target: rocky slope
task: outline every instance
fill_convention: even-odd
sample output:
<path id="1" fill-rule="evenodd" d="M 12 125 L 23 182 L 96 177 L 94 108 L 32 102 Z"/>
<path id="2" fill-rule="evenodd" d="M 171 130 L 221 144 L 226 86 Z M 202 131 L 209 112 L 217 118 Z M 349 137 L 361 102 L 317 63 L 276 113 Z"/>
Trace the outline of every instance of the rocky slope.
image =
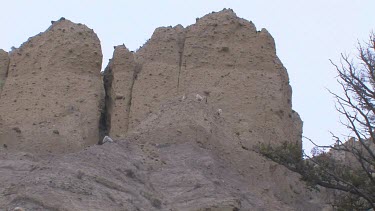
<path id="1" fill-rule="evenodd" d="M 61 20 L 54 22 L 47 31 L 31 38 L 19 48 L 14 50 L 10 54 L 10 63 L 5 85 L 1 94 L 0 109 L 0 144 L 6 146 L 10 150 L 19 150 L 37 153 L 61 153 L 75 151 L 97 143 L 99 139 L 98 127 L 100 114 L 99 110 L 104 91 L 101 80 L 100 73 L 102 57 L 100 42 L 95 33 L 84 25 L 76 24 L 62 18 Z M 3 66 L 1 61 L 1 71 Z"/>
<path id="2" fill-rule="evenodd" d="M 1 95 L 0 107 L 1 127 L 0 142 L 3 146 L 0 150 L 0 207 L 10 211 L 17 207 L 22 207 L 27 210 L 197 210 L 233 211 L 240 210 L 323 210 L 325 206 L 320 194 L 308 191 L 297 175 L 257 154 L 252 147 L 260 143 L 279 144 L 285 141 L 301 144 L 302 122 L 297 113 L 292 110 L 291 91 L 286 70 L 277 57 L 273 37 L 264 29 L 258 32 L 252 23 L 237 17 L 231 9 L 209 14 L 186 28 L 181 26 L 157 28 L 148 42 L 136 52 L 129 51 L 124 45 L 116 46 L 113 56 L 105 71 L 102 84 L 99 75 L 101 60 L 100 43 L 95 34 L 85 26 L 65 20 L 56 21 L 46 32 L 33 38 L 11 53 L 7 79 Z M 103 135 L 110 135 L 116 142 L 99 143 Z"/>
<path id="3" fill-rule="evenodd" d="M 167 110 L 159 111 L 140 125 L 139 129 L 124 140 L 90 147 L 82 151 L 65 155 L 39 157 L 28 153 L 1 153 L 1 180 L 0 191 L 3 195 L 0 199 L 0 205 L 10 210 L 18 206 L 23 207 L 27 210 L 175 210 L 207 210 L 224 211 L 247 210 L 322 210 L 323 206 L 319 204 L 315 193 L 307 191 L 300 183 L 297 175 L 276 164 L 271 162 L 251 151 L 242 149 L 231 136 L 224 119 L 218 117 L 211 107 L 203 103 L 192 100 L 181 101 L 177 98 L 165 104 Z M 170 118 L 178 120 L 171 125 Z"/>

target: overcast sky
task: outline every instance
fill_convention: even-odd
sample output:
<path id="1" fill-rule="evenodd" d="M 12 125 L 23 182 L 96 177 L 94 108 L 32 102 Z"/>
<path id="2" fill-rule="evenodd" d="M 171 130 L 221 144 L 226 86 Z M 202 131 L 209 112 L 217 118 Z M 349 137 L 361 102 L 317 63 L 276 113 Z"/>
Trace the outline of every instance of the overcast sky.
<path id="1" fill-rule="evenodd" d="M 335 77 L 335 70 L 328 60 L 339 61 L 340 53 L 349 53 L 354 55 L 357 41 L 363 41 L 367 39 L 370 32 L 375 29 L 375 0 L 318 0 L 312 1 L 290 0 L 191 0 L 160 0 L 156 1 L 144 0 L 120 1 L 76 0 L 53 1 L 49 0 L 0 0 L 0 48 L 9 51 L 12 46 L 18 47 L 30 37 L 46 30 L 51 25 L 50 21 L 64 17 L 76 23 L 83 23 L 94 30 L 100 38 L 104 55 L 103 66 L 107 64 L 113 53 L 113 46 L 124 43 L 130 50 L 135 50 L 145 43 L 151 36 L 155 28 L 162 26 L 173 26 L 179 24 L 186 26 L 193 24 L 195 19 L 213 11 L 219 11 L 225 8 L 232 8 L 239 17 L 252 21 L 258 29 L 265 28 L 270 32 L 276 41 L 277 53 L 284 65 L 288 71 L 293 91 L 293 107 L 300 115 L 304 123 L 304 135 L 321 144 L 328 144 L 333 142 L 329 131 L 339 134 L 347 134 L 344 128 L 339 124 L 339 116 L 335 110 L 333 98 L 327 93 L 326 88 L 339 92 Z M 311 145 L 305 142 L 304 146 L 309 152 Z"/>

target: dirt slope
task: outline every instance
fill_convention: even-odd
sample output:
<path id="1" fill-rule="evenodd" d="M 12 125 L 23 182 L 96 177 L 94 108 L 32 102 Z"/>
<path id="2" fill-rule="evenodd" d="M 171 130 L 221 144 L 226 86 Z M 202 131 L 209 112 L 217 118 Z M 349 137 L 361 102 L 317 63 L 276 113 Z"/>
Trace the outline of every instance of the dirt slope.
<path id="1" fill-rule="evenodd" d="M 126 140 L 89 147 L 79 152 L 58 156 L 47 155 L 40 157 L 26 153 L 9 153 L 3 150 L 1 154 L 0 200 L 0 206 L 9 209 L 20 206 L 30 210 L 176 210 L 225 210 L 229 211 L 240 210 L 321 210 L 322 208 L 314 194 L 308 192 L 298 184 L 298 176 L 250 151 L 242 149 L 238 142 L 229 136 L 225 120 L 217 116 L 208 105 L 194 100 L 188 101 L 172 100 L 165 104 L 165 109 L 158 112 L 142 123 Z M 171 126 L 169 118 L 179 119 Z"/>

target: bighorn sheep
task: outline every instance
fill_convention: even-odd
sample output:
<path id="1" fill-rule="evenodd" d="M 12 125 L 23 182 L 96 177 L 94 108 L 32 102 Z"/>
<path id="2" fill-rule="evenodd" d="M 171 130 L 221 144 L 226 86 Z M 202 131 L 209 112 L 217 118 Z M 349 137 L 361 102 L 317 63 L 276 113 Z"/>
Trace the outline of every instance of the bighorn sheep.
<path id="1" fill-rule="evenodd" d="M 196 95 L 196 100 L 201 101 L 203 100 L 203 97 L 201 95 L 197 94 Z"/>
<path id="2" fill-rule="evenodd" d="M 108 136 L 105 136 L 103 139 L 103 140 L 101 144 L 103 144 L 107 142 L 111 143 L 115 142 Z"/>

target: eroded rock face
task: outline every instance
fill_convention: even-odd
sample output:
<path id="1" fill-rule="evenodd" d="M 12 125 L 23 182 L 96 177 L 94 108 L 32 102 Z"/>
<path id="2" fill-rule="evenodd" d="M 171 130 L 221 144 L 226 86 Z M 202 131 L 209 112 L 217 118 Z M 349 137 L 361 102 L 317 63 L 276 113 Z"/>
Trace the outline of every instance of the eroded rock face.
<path id="1" fill-rule="evenodd" d="M 287 72 L 277 57 L 273 37 L 264 29 L 258 33 L 252 23 L 239 18 L 230 10 L 208 15 L 198 20 L 197 23 L 187 28 L 183 59 L 183 67 L 180 76 L 182 94 L 197 93 L 205 97 L 205 101 L 222 110 L 222 116 L 229 122 L 234 134 L 240 138 L 244 146 L 249 148 L 255 143 L 269 143 L 273 144 L 292 140 L 296 142 L 300 139 L 300 134 L 296 134 L 296 130 L 293 125 L 291 105 L 291 92 Z"/>
<path id="2" fill-rule="evenodd" d="M 291 108 L 291 90 L 286 71 L 277 57 L 273 39 L 266 30 L 257 31 L 252 23 L 239 18 L 230 9 L 204 16 L 187 29 L 180 26 L 158 28 L 146 45 L 135 53 L 131 52 L 124 46 L 116 46 L 113 57 L 103 75 L 105 96 L 102 108 L 102 85 L 99 79 L 101 57 L 99 41 L 94 33 L 86 27 L 63 20 L 56 22 L 46 32 L 31 39 L 20 48 L 12 51 L 8 79 L 1 96 L 0 106 L 1 124 L 0 143 L 7 147 L 0 148 L 0 169 L 2 173 L 0 180 L 0 206 L 10 210 L 20 206 L 28 210 L 269 210 L 322 210 L 325 206 L 318 194 L 307 190 L 296 174 L 256 153 L 252 148 L 257 143 L 279 144 L 286 141 L 301 143 L 302 123 L 298 115 Z M 98 138 L 109 134 L 114 141 L 77 150 L 98 142 Z M 58 155 L 44 154 L 42 152 L 53 152 Z M 77 151 L 66 155 L 58 153 Z M 28 152 L 14 152 L 13 149 Z"/>
<path id="3" fill-rule="evenodd" d="M 255 153 L 252 148 L 260 143 L 277 145 L 286 141 L 301 145 L 302 123 L 297 113 L 292 110 L 292 93 L 287 73 L 277 56 L 273 37 L 264 29 L 258 32 L 252 23 L 237 17 L 231 9 L 204 16 L 186 29 L 181 26 L 157 28 L 147 43 L 135 53 L 130 52 L 123 46 L 117 46 L 104 78 L 109 99 L 108 114 L 110 128 L 107 132 L 116 140 L 131 139 L 133 144 L 139 144 L 151 161 L 154 169 L 160 164 L 171 172 L 160 172 L 155 174 L 158 178 L 150 178 L 158 194 L 162 193 L 176 210 L 222 209 L 227 210 L 243 209 L 310 210 L 319 209 L 319 199 L 307 191 L 297 175 Z M 184 168 L 176 169 L 170 165 L 170 160 L 163 164 L 163 149 L 171 147 L 164 156 L 177 162 L 179 159 L 170 157 L 181 144 L 197 146 L 211 153 L 213 157 L 201 162 L 208 165 L 203 168 L 212 169 L 214 165 L 210 160 L 222 159 L 228 166 L 221 167 L 227 172 L 241 175 L 236 181 L 241 181 L 237 190 L 247 197 L 241 198 L 228 187 L 224 188 L 227 192 L 216 189 L 199 189 L 201 184 L 208 184 L 210 179 L 199 174 L 196 166 L 188 171 L 196 172 L 183 177 L 191 184 L 198 183 L 193 187 L 182 183 L 177 175 L 184 174 Z M 199 154 L 186 149 L 177 153 L 186 163 L 192 157 L 205 160 Z M 212 177 L 221 177 L 222 181 L 232 187 L 236 186 L 230 176 L 215 172 Z M 262 197 L 264 201 L 257 201 Z M 180 165 L 186 165 L 181 161 Z"/>
<path id="4" fill-rule="evenodd" d="M 0 50 L 0 94 L 3 86 L 4 86 L 8 70 L 9 64 L 9 58 L 8 53 L 1 49 Z"/>
<path id="5" fill-rule="evenodd" d="M 100 42 L 94 31 L 81 24 L 76 24 L 62 18 L 54 23 L 47 31 L 31 38 L 19 48 L 12 51 L 10 55 L 10 62 L 7 81 L 1 94 L 0 109 L 0 119 L 1 125 L 0 144 L 6 146 L 8 150 L 17 150 L 40 153 L 50 152 L 55 153 L 61 153 L 74 151 L 99 142 L 98 128 L 103 90 L 100 74 L 102 56 Z"/>
<path id="6" fill-rule="evenodd" d="M 200 19 L 194 24 L 186 28 L 179 25 L 175 27 L 163 27 L 156 29 L 150 40 L 139 50 L 134 55 L 136 65 L 132 61 L 130 67 L 118 72 L 133 72 L 134 66 L 139 65 L 137 76 L 133 82 L 127 82 L 128 79 L 117 77 L 114 69 L 115 80 L 125 84 L 133 84 L 130 108 L 124 108 L 114 111 L 111 116 L 119 116 L 124 115 L 125 111 L 131 113 L 128 117 L 111 121 L 111 125 L 128 125 L 126 130 L 118 128 L 110 133 L 114 135 L 125 134 L 135 128 L 146 118 L 161 109 L 161 106 L 173 97 L 188 98 L 196 98 L 197 94 L 202 97 L 202 102 L 211 105 L 214 109 L 222 111 L 221 117 L 227 121 L 233 135 L 238 136 L 244 147 L 249 148 L 259 143 L 276 144 L 286 141 L 301 144 L 302 122 L 297 114 L 292 109 L 292 99 L 288 76 L 286 71 L 276 54 L 275 44 L 271 35 L 264 29 L 257 31 L 254 25 L 250 22 L 240 18 L 231 10 L 225 10 L 207 15 Z M 111 63 L 118 63 L 126 60 L 115 56 Z M 114 87 L 115 92 L 121 92 L 125 89 Z"/>
<path id="7" fill-rule="evenodd" d="M 139 65 L 140 69 L 134 84 L 132 98 L 129 130 L 133 129 L 150 114 L 154 113 L 159 110 L 161 104 L 178 95 L 179 83 L 179 76 L 181 69 L 182 56 L 185 37 L 185 29 L 179 25 L 175 27 L 163 27 L 156 29 L 150 40 L 135 54 L 136 61 Z"/>
<path id="8" fill-rule="evenodd" d="M 104 81 L 106 92 L 106 105 L 107 113 L 106 117 L 108 118 L 106 121 L 107 128 L 105 132 L 108 133 L 110 129 L 112 137 L 120 138 L 120 137 L 124 138 L 128 130 L 131 101 L 133 93 L 132 92 L 135 79 L 139 67 L 135 62 L 133 53 L 128 50 L 125 46 L 121 45 L 115 47 L 113 58 L 110 63 L 105 70 Z"/>

